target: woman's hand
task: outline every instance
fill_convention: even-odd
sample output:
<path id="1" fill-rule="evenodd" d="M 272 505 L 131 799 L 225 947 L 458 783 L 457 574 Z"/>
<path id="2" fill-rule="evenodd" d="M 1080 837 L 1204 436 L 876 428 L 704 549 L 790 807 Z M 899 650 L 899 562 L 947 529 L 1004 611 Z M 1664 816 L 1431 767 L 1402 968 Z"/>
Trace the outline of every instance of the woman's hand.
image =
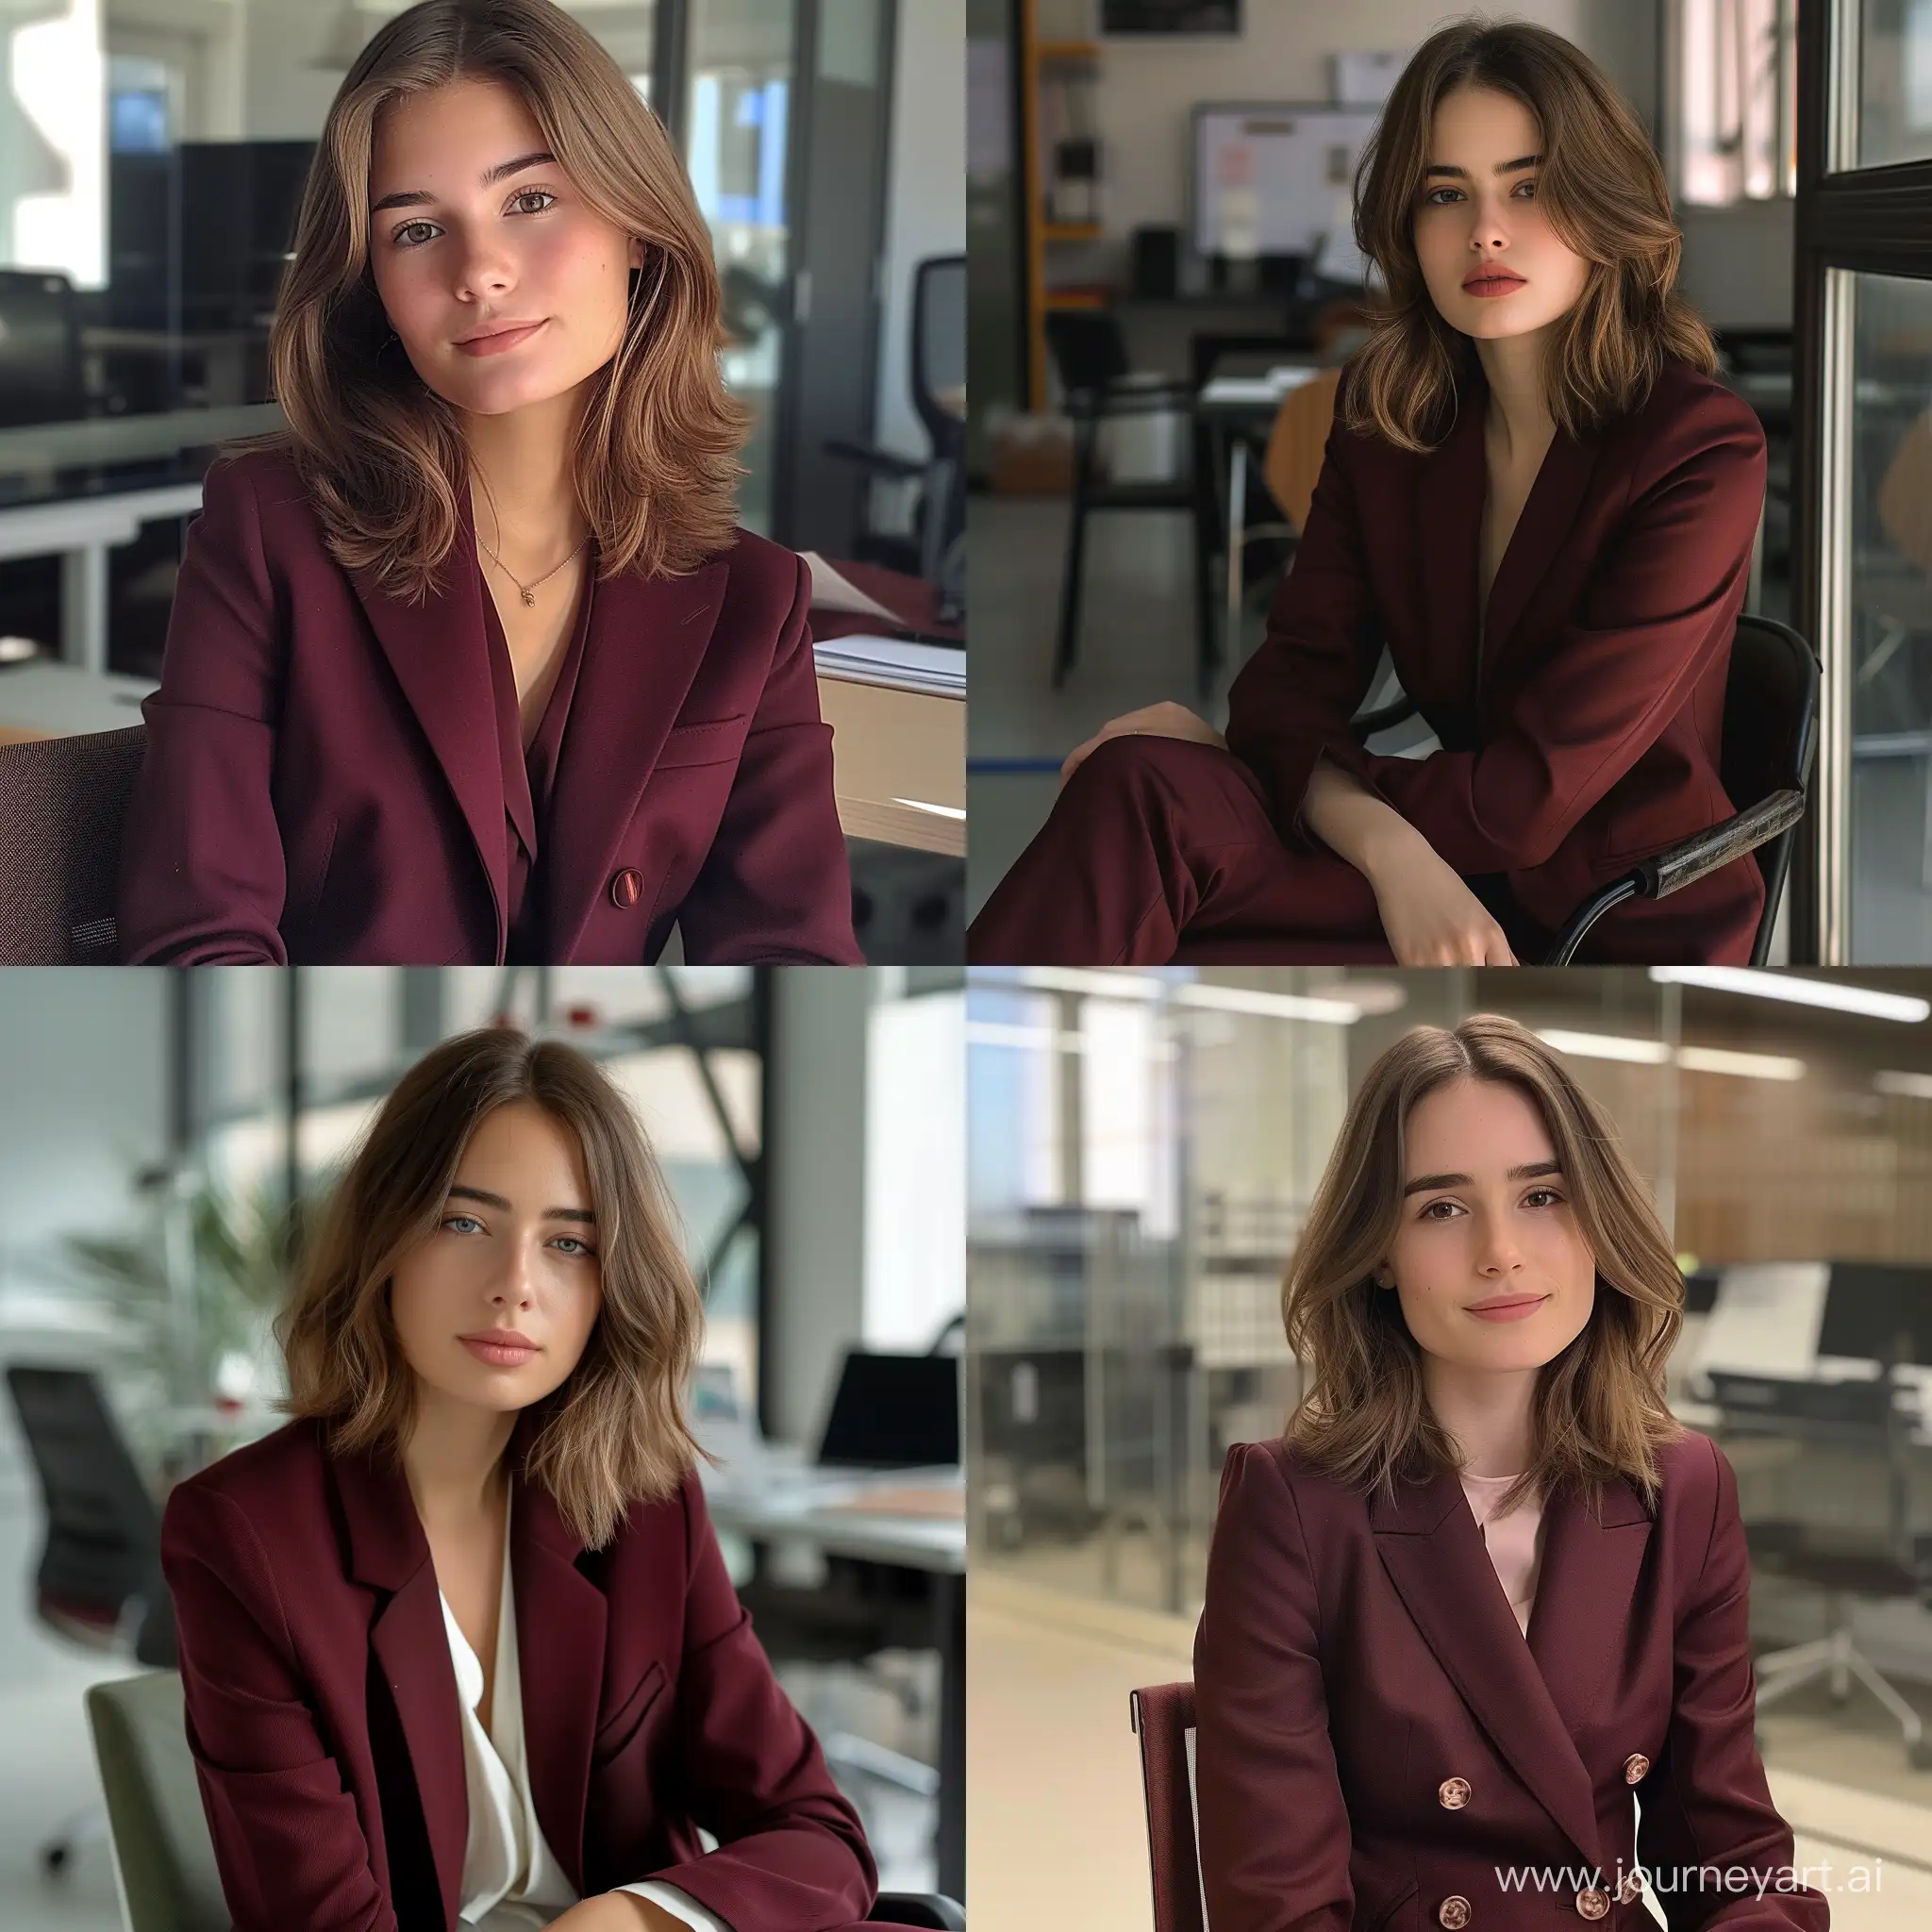
<path id="1" fill-rule="evenodd" d="M 1399 965 L 1415 966 L 1518 964 L 1501 925 L 1454 870 L 1421 839 L 1401 843 L 1366 873 L 1376 897 L 1382 926 Z"/>
<path id="2" fill-rule="evenodd" d="M 1168 700 L 1129 713 L 1105 724 L 1100 732 L 1074 749 L 1061 767 L 1059 783 L 1062 789 L 1088 756 L 1108 739 L 1128 735 L 1147 735 L 1189 740 L 1225 748 L 1224 737 L 1184 707 Z"/>

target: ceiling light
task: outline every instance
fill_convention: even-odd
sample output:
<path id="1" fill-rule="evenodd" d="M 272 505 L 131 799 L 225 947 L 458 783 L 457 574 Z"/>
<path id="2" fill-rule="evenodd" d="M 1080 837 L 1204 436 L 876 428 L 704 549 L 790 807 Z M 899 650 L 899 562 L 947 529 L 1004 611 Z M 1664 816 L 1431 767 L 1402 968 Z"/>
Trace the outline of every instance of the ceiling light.
<path id="1" fill-rule="evenodd" d="M 1654 982 L 1674 981 L 1718 991 L 1773 999 L 1906 1023 L 1921 1023 L 1932 1014 L 1932 1003 L 1922 997 L 1894 993 L 1829 978 L 1811 978 L 1784 972 L 1725 967 L 1655 966 L 1647 970 Z"/>

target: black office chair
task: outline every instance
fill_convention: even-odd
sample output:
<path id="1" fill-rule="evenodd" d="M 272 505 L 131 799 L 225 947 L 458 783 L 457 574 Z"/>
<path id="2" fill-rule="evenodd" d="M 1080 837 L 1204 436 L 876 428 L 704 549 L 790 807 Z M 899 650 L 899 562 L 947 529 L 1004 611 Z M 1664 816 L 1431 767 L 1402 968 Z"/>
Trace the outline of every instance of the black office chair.
<path id="1" fill-rule="evenodd" d="M 47 1629 L 92 1651 L 128 1650 L 139 1663 L 173 1669 L 177 1657 L 172 1599 L 159 1568 L 159 1513 L 92 1371 L 8 1364 L 7 1382 L 41 1486 L 47 1532 L 36 1574 L 35 1614 Z M 106 1818 L 95 1805 L 64 1824 L 41 1848 L 42 1864 L 50 1874 L 63 1870 L 77 1840 L 96 1834 Z"/>
<path id="2" fill-rule="evenodd" d="M 1215 660 L 1211 576 L 1214 509 L 1191 462 L 1188 474 L 1175 480 L 1115 483 L 1099 473 L 1099 431 L 1104 423 L 1138 414 L 1180 411 L 1191 416 L 1195 391 L 1180 383 L 1143 384 L 1133 380 L 1120 323 L 1108 311 L 1064 310 L 1047 314 L 1044 329 L 1075 437 L 1071 520 L 1053 677 L 1055 688 L 1062 686 L 1077 657 L 1086 519 L 1093 511 L 1123 510 L 1184 512 L 1190 517 L 1192 538 L 1197 659 L 1205 677 Z"/>
<path id="3" fill-rule="evenodd" d="M 909 381 L 911 400 L 929 439 L 930 455 L 923 460 L 846 441 L 827 441 L 826 453 L 860 463 L 874 475 L 893 481 L 917 481 L 920 487 L 911 537 L 867 529 L 858 538 L 854 551 L 858 559 L 916 575 L 940 587 L 941 621 L 952 625 L 963 614 L 965 594 L 966 426 L 962 407 L 966 381 L 966 256 L 925 258 L 915 268 L 910 332 Z"/>
<path id="4" fill-rule="evenodd" d="M 0 746 L 0 965 L 112 963 L 118 955 L 117 897 L 123 824 L 144 755 L 144 726 Z"/>
<path id="5" fill-rule="evenodd" d="M 42 270 L 0 269 L 0 427 L 80 419 L 90 414 L 76 294 L 65 274 Z"/>
<path id="6" fill-rule="evenodd" d="M 1607 910 L 1631 897 L 1665 897 L 1749 852 L 1755 855 L 1765 883 L 1765 899 L 1753 948 L 1752 964 L 1764 965 L 1789 868 L 1795 827 L 1804 814 L 1815 751 L 1820 670 L 1809 644 L 1790 627 L 1748 613 L 1738 620 L 1727 679 L 1722 733 L 1721 775 L 1726 794 L 1740 807 L 1731 818 L 1640 862 L 1583 903 L 1563 927 L 1543 964 L 1568 965 L 1584 937 Z M 1407 695 L 1350 721 L 1355 735 L 1362 741 L 1415 714 L 1415 707 Z"/>

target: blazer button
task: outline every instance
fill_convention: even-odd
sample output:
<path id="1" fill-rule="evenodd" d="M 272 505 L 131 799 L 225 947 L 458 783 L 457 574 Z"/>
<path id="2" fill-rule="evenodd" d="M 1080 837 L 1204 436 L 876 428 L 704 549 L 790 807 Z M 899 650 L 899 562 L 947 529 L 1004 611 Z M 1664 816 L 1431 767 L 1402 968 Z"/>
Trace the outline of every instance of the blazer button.
<path id="1" fill-rule="evenodd" d="M 1441 1782 L 1439 1788 L 1439 1800 L 1441 1806 L 1447 1808 L 1461 1808 L 1468 1803 L 1472 1789 L 1468 1781 L 1458 1776 L 1454 1776 Z"/>
<path id="2" fill-rule="evenodd" d="M 641 896 L 642 875 L 637 869 L 625 868 L 614 874 L 609 883 L 609 895 L 613 904 L 622 909 L 636 906 Z"/>
<path id="3" fill-rule="evenodd" d="M 1597 1889 L 1590 1888 L 1579 1891 L 1575 1903 L 1578 1913 L 1586 1919 L 1593 1921 L 1604 1918 L 1610 1909 L 1610 1901 L 1607 1893 Z"/>
<path id="4" fill-rule="evenodd" d="M 1626 1904 L 1637 1900 L 1641 1896 L 1642 1882 L 1640 1874 L 1632 1871 L 1621 1881 L 1617 1896 L 1618 1902 Z"/>
<path id="5" fill-rule="evenodd" d="M 1451 1895 L 1439 1906 L 1437 1916 L 1441 1924 L 1451 1932 L 1458 1932 L 1470 1924 L 1473 1914 L 1470 1902 L 1462 1895 Z"/>
<path id="6" fill-rule="evenodd" d="M 1651 1768 L 1651 1760 L 1641 1753 L 1633 1753 L 1625 1760 L 1624 1770 L 1626 1784 L 1634 1785 L 1641 1781 Z"/>

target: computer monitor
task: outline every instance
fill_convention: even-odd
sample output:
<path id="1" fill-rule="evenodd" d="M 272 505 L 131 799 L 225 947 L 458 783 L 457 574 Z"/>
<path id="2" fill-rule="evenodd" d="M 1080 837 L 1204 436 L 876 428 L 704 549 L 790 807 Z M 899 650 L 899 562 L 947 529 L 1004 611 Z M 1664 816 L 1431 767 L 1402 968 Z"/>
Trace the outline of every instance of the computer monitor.
<path id="1" fill-rule="evenodd" d="M 821 1464 L 880 1468 L 908 1468 L 956 1465 L 959 1462 L 959 1358 L 955 1356 L 899 1355 L 853 1350 L 846 1356 L 821 1441 L 818 1459 Z"/>
<path id="2" fill-rule="evenodd" d="M 1818 1355 L 1886 1362 L 1895 1358 L 1920 1364 L 1932 1363 L 1932 1269 L 1871 1262 L 1836 1262 L 1832 1263 L 1818 1342 Z M 1894 1357 L 1894 1343 L 1903 1342 L 1903 1353 Z"/>

